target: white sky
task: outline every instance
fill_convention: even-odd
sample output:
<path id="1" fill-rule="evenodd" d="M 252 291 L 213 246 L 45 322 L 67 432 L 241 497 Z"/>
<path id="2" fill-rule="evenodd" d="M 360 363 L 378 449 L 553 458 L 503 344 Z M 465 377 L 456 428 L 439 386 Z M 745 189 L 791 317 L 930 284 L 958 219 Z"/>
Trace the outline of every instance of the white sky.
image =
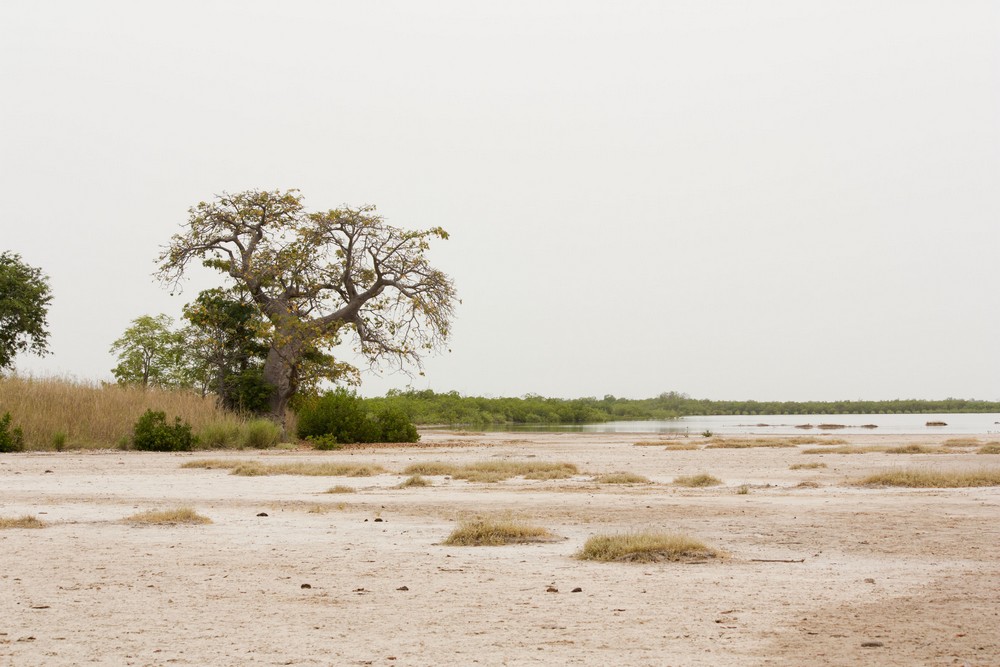
<path id="1" fill-rule="evenodd" d="M 300 188 L 310 209 L 374 203 L 390 223 L 402 227 L 444 226 L 453 238 L 434 247 L 433 261 L 455 279 L 461 298 L 450 354 L 427 360 L 426 377 L 365 376 L 365 395 L 408 385 L 472 394 L 647 397 L 669 389 L 709 398 L 786 399 L 1000 397 L 1000 3 L 990 1 L 548 2 L 99 2 L 9 0 L 0 5 L 0 250 L 13 250 L 49 274 L 55 297 L 50 314 L 52 356 L 19 359 L 19 371 L 110 380 L 110 344 L 139 314 L 172 314 L 210 283 L 203 275 L 174 298 L 150 278 L 159 249 L 187 218 L 187 208 L 224 190 Z"/>

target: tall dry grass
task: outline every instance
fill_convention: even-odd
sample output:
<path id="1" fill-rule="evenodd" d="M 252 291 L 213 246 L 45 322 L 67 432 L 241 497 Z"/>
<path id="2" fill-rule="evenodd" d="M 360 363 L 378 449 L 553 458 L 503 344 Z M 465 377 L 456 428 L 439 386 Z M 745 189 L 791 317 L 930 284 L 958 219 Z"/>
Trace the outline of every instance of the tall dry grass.
<path id="1" fill-rule="evenodd" d="M 196 434 L 209 424 L 230 423 L 236 426 L 243 425 L 244 419 L 217 407 L 213 396 L 203 397 L 189 391 L 169 391 L 131 387 L 61 378 L 12 377 L 0 377 L 0 415 L 8 411 L 12 417 L 12 425 L 23 429 L 26 449 L 83 448 L 101 448 L 116 447 L 124 438 L 130 438 L 135 422 L 148 409 L 165 412 L 170 422 L 176 416 L 191 424 Z"/>

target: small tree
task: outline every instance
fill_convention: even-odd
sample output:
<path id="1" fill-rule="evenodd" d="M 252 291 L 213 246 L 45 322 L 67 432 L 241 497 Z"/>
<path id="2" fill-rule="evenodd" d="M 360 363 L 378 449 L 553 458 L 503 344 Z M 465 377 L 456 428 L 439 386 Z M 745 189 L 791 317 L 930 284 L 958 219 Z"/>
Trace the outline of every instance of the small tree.
<path id="1" fill-rule="evenodd" d="M 184 363 L 185 341 L 181 333 L 173 330 L 173 319 L 164 314 L 153 317 L 146 315 L 136 318 L 119 339 L 112 344 L 110 352 L 117 355 L 119 363 L 111 370 L 119 384 L 134 384 L 144 387 L 164 387 L 191 386 L 190 378 L 185 377 Z"/>
<path id="2" fill-rule="evenodd" d="M 48 338 L 47 321 L 48 307 L 52 298 L 47 276 L 39 269 L 25 264 L 17 253 L 5 252 L 0 255 L 0 371 L 12 367 L 16 354 L 26 352 L 38 355 L 48 354 Z"/>
<path id="3" fill-rule="evenodd" d="M 198 259 L 227 275 L 247 293 L 273 327 L 262 377 L 272 388 L 268 409 L 273 419 L 283 423 L 286 406 L 302 384 L 303 366 L 310 354 L 325 353 L 346 332 L 352 333 L 359 352 L 375 365 L 386 360 L 404 369 L 408 364 L 419 367 L 423 353 L 442 347 L 447 338 L 456 297 L 451 279 L 430 265 L 426 257 L 431 238 L 448 238 L 441 227 L 412 232 L 387 225 L 372 207 L 346 208 L 307 214 L 297 191 L 254 191 L 224 195 L 192 207 L 184 233 L 176 234 L 160 258 L 159 277 L 172 285 L 181 280 L 190 261 Z"/>

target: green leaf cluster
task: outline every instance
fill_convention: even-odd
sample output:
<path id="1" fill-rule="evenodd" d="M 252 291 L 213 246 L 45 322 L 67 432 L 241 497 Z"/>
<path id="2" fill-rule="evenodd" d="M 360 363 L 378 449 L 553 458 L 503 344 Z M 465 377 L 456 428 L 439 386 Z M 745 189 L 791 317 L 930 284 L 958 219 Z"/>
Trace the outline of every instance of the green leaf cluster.
<path id="1" fill-rule="evenodd" d="M 135 449 L 145 451 L 159 451 L 163 452 L 192 450 L 197 441 L 193 434 L 191 424 L 183 423 L 180 417 L 175 417 L 174 425 L 167 425 L 165 412 L 148 409 L 139 419 L 134 426 L 132 444 Z"/>
<path id="2" fill-rule="evenodd" d="M 17 427 L 11 428 L 11 423 L 12 419 L 10 413 L 5 413 L 0 420 L 0 453 L 7 453 L 23 451 L 24 447 L 23 433 L 21 429 Z"/>
<path id="3" fill-rule="evenodd" d="M 364 401 L 353 392 L 342 387 L 321 396 L 303 401 L 298 412 L 297 434 L 300 438 L 309 439 L 322 445 L 380 442 L 415 442 L 420 438 L 415 428 L 402 410 L 385 407 L 371 412 Z"/>
<path id="4" fill-rule="evenodd" d="M 40 269 L 26 265 L 17 253 L 5 252 L 0 255 L 0 370 L 12 367 L 16 355 L 25 352 L 40 355 L 48 353 L 48 340 L 47 321 L 48 307 L 52 298 L 47 276 Z"/>

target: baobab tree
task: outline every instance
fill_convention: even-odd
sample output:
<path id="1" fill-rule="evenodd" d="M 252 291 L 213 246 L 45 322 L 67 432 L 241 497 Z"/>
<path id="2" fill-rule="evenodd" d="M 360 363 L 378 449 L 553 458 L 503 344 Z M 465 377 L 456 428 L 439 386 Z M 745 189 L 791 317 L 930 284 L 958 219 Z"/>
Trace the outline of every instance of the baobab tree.
<path id="1" fill-rule="evenodd" d="M 299 386 L 301 366 L 312 351 L 331 347 L 346 336 L 354 340 L 357 351 L 375 367 L 389 363 L 402 369 L 421 368 L 422 355 L 440 348 L 446 343 L 457 297 L 451 278 L 428 263 L 426 253 L 433 238 L 448 239 L 442 228 L 412 231 L 389 226 L 372 206 L 306 213 L 298 190 L 270 191 L 253 190 L 234 194 L 225 193 L 191 208 L 183 232 L 174 235 L 159 259 L 158 277 L 176 287 L 192 260 L 198 259 L 228 276 L 250 296 L 274 327 L 263 371 L 264 380 L 273 388 L 268 407 L 271 417 L 283 424 L 286 407 Z"/>

